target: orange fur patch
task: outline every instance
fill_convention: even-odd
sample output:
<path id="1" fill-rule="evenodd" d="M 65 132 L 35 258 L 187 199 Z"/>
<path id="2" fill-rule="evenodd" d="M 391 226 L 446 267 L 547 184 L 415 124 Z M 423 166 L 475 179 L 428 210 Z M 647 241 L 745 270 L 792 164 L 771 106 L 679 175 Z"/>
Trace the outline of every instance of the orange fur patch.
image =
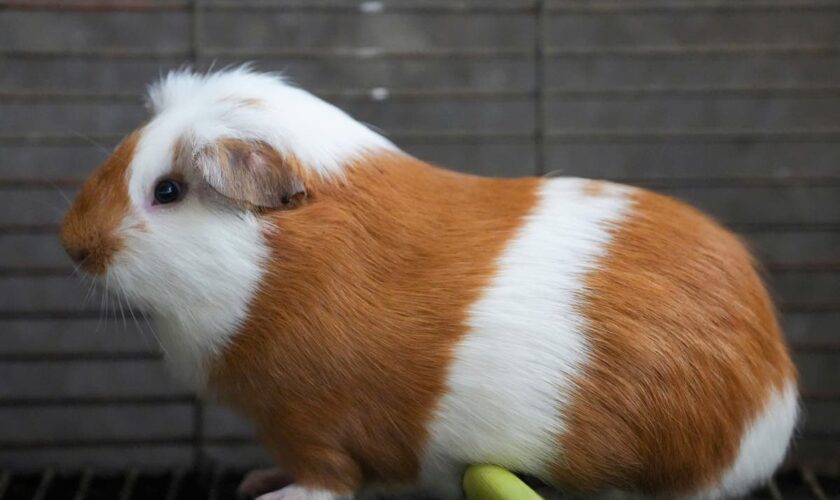
<path id="1" fill-rule="evenodd" d="M 123 243 L 115 231 L 120 225 L 129 209 L 129 196 L 127 187 L 126 170 L 133 156 L 140 133 L 137 131 L 128 136 L 117 148 L 113 154 L 88 178 L 64 219 L 61 231 L 61 240 L 67 252 L 76 260 L 81 261 L 80 267 L 89 272 L 96 274 L 104 272 L 112 258 L 122 248 Z"/>
<path id="2" fill-rule="evenodd" d="M 348 492 L 367 482 L 397 483 L 415 480 L 426 437 L 425 426 L 445 388 L 445 379 L 454 346 L 465 332 L 466 311 L 492 277 L 496 258 L 535 202 L 538 180 L 492 180 L 436 169 L 408 157 L 389 154 L 366 159 L 363 165 L 348 170 L 345 180 L 309 186 L 308 203 L 295 210 L 273 212 L 266 217 L 278 229 L 267 237 L 274 255 L 252 308 L 250 318 L 215 367 L 210 383 L 230 402 L 250 416 L 278 462 L 301 484 Z"/>
<path id="3" fill-rule="evenodd" d="M 772 389 L 781 390 L 796 374 L 780 334 L 775 311 L 748 253 L 737 238 L 694 209 L 663 196 L 639 190 L 630 217 L 618 227 L 599 270 L 587 277 L 585 314 L 590 320 L 591 363 L 586 367 L 567 417 L 568 430 L 561 440 L 564 459 L 555 469 L 558 480 L 586 491 L 610 486 L 649 493 L 679 494 L 693 492 L 718 480 L 722 472 L 734 462 L 744 430 L 770 396 Z"/>

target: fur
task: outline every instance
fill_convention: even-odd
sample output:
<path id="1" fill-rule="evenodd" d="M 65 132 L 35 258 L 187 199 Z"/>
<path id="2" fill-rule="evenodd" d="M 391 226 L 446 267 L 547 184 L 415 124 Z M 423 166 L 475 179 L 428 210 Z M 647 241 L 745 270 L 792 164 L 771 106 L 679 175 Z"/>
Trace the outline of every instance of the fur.
<path id="1" fill-rule="evenodd" d="M 794 383 L 788 382 L 781 391 L 772 391 L 763 409 L 751 423 L 746 433 L 743 434 L 736 461 L 726 470 L 718 484 L 697 495 L 697 499 L 734 498 L 744 496 L 755 486 L 766 482 L 784 458 L 790 441 L 785 438 L 791 435 L 796 425 L 799 411 L 797 390 Z"/>
<path id="2" fill-rule="evenodd" d="M 295 87 L 278 75 L 256 73 L 244 66 L 231 70 L 203 75 L 186 70 L 172 72 L 148 90 L 148 104 L 161 124 L 180 130 L 171 130 L 160 138 L 171 141 L 187 130 L 195 139 L 196 147 L 212 143 L 220 138 L 262 141 L 271 145 L 281 154 L 295 156 L 313 172 L 325 177 L 340 175 L 347 163 L 367 152 L 397 149 L 391 142 L 353 119 L 341 110 L 303 90 Z M 167 144 L 153 146 L 155 152 L 166 153 Z"/>
<path id="3" fill-rule="evenodd" d="M 795 379 L 795 372 L 782 339 L 772 303 L 756 271 L 752 258 L 736 237 L 694 209 L 666 197 L 639 190 L 632 194 L 633 208 L 617 227 L 598 267 L 588 275 L 582 290 L 585 295 L 583 314 L 590 320 L 587 335 L 591 345 L 591 359 L 576 382 L 576 394 L 567 411 L 568 429 L 560 441 L 565 454 L 554 469 L 561 482 L 586 491 L 600 490 L 612 485 L 626 485 L 645 493 L 665 492 L 671 495 L 685 495 L 713 486 L 736 459 L 744 433 L 775 392 L 780 392 Z M 772 439 L 774 446 L 786 447 L 792 431 L 792 426 Z M 744 490 L 754 486 L 748 474 L 735 479 Z M 764 462 L 763 475 L 768 478 L 782 457 L 771 466 Z"/>
<path id="4" fill-rule="evenodd" d="M 542 182 L 538 201 L 499 259 L 493 280 L 469 310 L 469 331 L 457 347 L 447 380 L 447 392 L 440 402 L 432 425 L 427 461 L 432 468 L 441 463 L 459 465 L 489 462 L 517 471 L 525 471 L 551 483 L 551 466 L 562 454 L 556 443 L 565 430 L 564 414 L 574 391 L 572 381 L 578 377 L 588 358 L 589 344 L 586 335 L 587 320 L 581 313 L 581 292 L 585 276 L 595 268 L 611 237 L 609 229 L 622 218 L 630 203 L 623 188 L 612 186 L 608 196 L 592 197 L 587 194 L 590 182 L 580 179 L 551 179 Z M 440 474 L 432 474 L 432 481 L 439 483 Z"/>
<path id="5" fill-rule="evenodd" d="M 311 486 L 344 492 L 375 483 L 396 486 L 418 480 L 427 439 L 427 424 L 444 388 L 455 345 L 467 332 L 467 311 L 489 281 L 504 245 L 535 202 L 538 182 L 532 179 L 510 181 L 469 177 L 436 169 L 403 155 L 385 154 L 367 157 L 347 170 L 344 184 L 309 185 L 310 202 L 298 209 L 273 213 L 269 219 L 278 230 L 267 236 L 276 252 L 252 309 L 262 312 L 251 316 L 216 367 L 211 382 L 233 406 L 245 409 L 281 464 L 300 481 L 308 481 Z"/>
<path id="6" fill-rule="evenodd" d="M 471 462 L 491 462 L 585 494 L 615 489 L 656 495 L 713 498 L 741 494 L 769 477 L 785 453 L 797 416 L 796 374 L 780 334 L 773 307 L 743 244 L 708 218 L 674 200 L 637 189 L 578 179 L 490 179 L 448 172 L 416 160 L 336 108 L 276 77 L 242 68 L 206 75 L 175 71 L 149 90 L 153 118 L 127 139 L 85 185 L 65 220 L 61 237 L 70 255 L 87 271 L 117 289 L 155 316 L 170 366 L 191 386 L 219 397 L 251 418 L 262 440 L 296 483 L 271 494 L 277 498 L 342 498 L 372 486 L 393 490 L 419 484 L 443 498 L 459 498 L 461 472 Z M 170 205 L 154 203 L 154 186 L 162 179 L 176 179 L 186 187 L 182 200 Z"/>

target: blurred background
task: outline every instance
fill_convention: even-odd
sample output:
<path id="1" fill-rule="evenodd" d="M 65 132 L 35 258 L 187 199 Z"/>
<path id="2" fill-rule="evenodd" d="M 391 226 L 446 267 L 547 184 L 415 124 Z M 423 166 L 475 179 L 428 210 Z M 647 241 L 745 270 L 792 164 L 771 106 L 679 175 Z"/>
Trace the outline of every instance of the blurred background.
<path id="1" fill-rule="evenodd" d="M 766 495 L 802 494 L 804 498 L 827 498 L 840 492 L 840 396 L 840 0 L 392 0 L 386 1 L 36 0 L 0 2 L 0 498 L 53 498 L 62 483 L 79 498 L 110 485 L 112 493 L 97 498 L 165 498 L 186 481 L 212 497 L 224 498 L 238 471 L 267 460 L 244 422 L 214 404 L 200 402 L 170 379 L 146 325 L 122 314 L 73 276 L 56 237 L 59 221 L 82 179 L 105 158 L 121 136 L 144 120 L 143 87 L 167 70 L 189 64 L 201 69 L 255 60 L 257 69 L 282 71 L 296 82 L 379 129 L 412 154 L 457 170 L 496 176 L 555 174 L 605 178 L 653 188 L 700 206 L 744 236 L 762 259 L 801 373 L 806 420 L 789 462 L 797 467 Z"/>

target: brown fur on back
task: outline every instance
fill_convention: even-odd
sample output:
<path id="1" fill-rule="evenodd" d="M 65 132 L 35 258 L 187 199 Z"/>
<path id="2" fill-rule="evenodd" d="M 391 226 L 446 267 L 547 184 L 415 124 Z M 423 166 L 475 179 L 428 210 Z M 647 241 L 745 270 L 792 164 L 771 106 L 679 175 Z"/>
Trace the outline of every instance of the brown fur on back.
<path id="1" fill-rule="evenodd" d="M 568 418 L 568 430 L 560 441 L 564 459 L 555 469 L 558 480 L 586 491 L 608 486 L 648 492 L 687 493 L 712 483 L 735 459 L 743 432 L 775 389 L 781 391 L 785 382 L 796 376 L 780 334 L 774 308 L 755 270 L 753 260 L 738 239 L 695 210 L 666 197 L 639 190 L 629 217 L 614 230 L 614 238 L 599 266 L 586 280 L 585 313 L 590 321 L 591 362 L 585 369 Z"/>
<path id="2" fill-rule="evenodd" d="M 273 254 L 248 320 L 215 368 L 211 383 L 233 404 L 246 412 L 256 423 L 260 436 L 298 483 L 349 492 L 365 481 L 411 481 L 416 477 L 426 435 L 425 426 L 445 388 L 445 377 L 454 345 L 465 332 L 466 311 L 492 276 L 496 259 L 526 213 L 534 206 L 538 179 L 498 180 L 467 176 L 433 168 L 404 156 L 383 155 L 366 159 L 365 166 L 349 168 L 345 180 L 308 186 L 307 202 L 295 210 L 276 212 L 266 217 L 278 229 L 267 237 Z"/>

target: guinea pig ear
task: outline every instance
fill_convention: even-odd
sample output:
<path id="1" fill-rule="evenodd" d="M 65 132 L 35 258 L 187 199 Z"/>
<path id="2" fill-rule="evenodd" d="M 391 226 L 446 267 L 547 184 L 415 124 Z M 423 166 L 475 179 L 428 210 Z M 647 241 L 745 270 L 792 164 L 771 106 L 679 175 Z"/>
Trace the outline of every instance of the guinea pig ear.
<path id="1" fill-rule="evenodd" d="M 239 204 L 251 208 L 285 209 L 297 207 L 306 197 L 306 190 L 296 163 L 285 158 L 271 146 L 263 142 L 252 142 L 236 139 L 222 139 L 198 150 L 194 155 L 194 163 L 208 184 L 217 192 Z"/>

